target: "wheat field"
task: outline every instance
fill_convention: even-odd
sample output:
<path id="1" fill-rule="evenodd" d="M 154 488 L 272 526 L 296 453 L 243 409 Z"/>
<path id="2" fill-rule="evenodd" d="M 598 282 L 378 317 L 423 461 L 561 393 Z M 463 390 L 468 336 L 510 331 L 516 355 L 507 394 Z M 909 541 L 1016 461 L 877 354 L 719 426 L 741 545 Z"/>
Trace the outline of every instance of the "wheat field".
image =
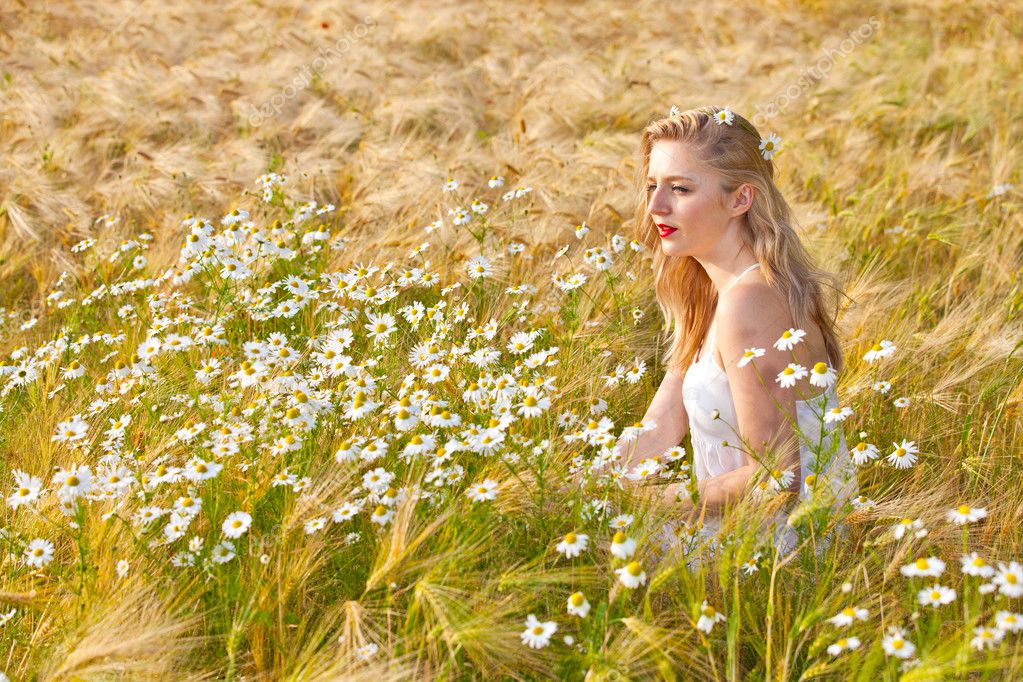
<path id="1" fill-rule="evenodd" d="M 0 680 L 668 679 L 761 680 L 1017 679 L 1023 672 L 1022 360 L 1023 318 L 1021 183 L 1023 5 L 1017 2 L 949 2 L 579 3 L 198 2 L 7 0 L 0 5 L 0 485 Z M 737 504 L 716 540 L 692 528 L 685 546 L 658 553 L 666 512 L 641 493 L 596 474 L 577 486 L 579 472 L 646 428 L 641 418 L 664 374 L 664 322 L 654 298 L 650 256 L 636 240 L 640 131 L 670 109 L 726 104 L 781 140 L 775 180 L 797 214 L 805 247 L 845 288 L 838 319 L 846 365 L 837 383 L 848 441 L 862 492 L 844 518 L 852 532 L 825 547 L 811 533 L 791 556 L 774 551 L 758 528 L 763 506 Z M 660 477 L 692 483 L 689 439 L 660 458 Z M 913 466 L 893 465 L 899 442 L 916 446 Z"/>

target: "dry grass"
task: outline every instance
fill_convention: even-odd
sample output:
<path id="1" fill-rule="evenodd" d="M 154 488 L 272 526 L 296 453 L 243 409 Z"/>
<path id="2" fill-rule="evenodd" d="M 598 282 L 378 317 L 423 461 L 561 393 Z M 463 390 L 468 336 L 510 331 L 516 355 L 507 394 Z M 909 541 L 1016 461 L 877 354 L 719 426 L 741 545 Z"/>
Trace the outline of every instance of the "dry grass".
<path id="1" fill-rule="evenodd" d="M 855 595 L 900 615 L 897 565 L 909 558 L 869 531 L 910 513 L 924 518 L 934 549 L 954 558 L 962 537 L 940 520 L 946 509 L 965 500 L 987 507 L 992 517 L 971 533 L 971 549 L 1006 559 L 1019 557 L 1020 449 L 1023 227 L 1019 208 L 1023 7 L 1016 3 L 767 2 L 753 8 L 726 3 L 456 3 L 290 2 L 160 3 L 153 0 L 12 2 L 0 6 L 0 301 L 6 308 L 0 339 L 5 350 L 37 346 L 54 332 L 44 298 L 64 270 L 90 290 L 113 271 L 85 265 L 68 247 L 89 236 L 113 244 L 148 230 L 157 236 L 148 255 L 154 274 L 176 261 L 185 214 L 216 216 L 256 201 L 254 179 L 270 169 L 288 174 L 295 195 L 339 206 L 333 227 L 357 262 L 406 263 L 408 249 L 437 236 L 427 256 L 433 268 L 453 273 L 478 246 L 470 235 L 447 226 L 430 236 L 422 228 L 447 214 L 440 186 L 453 175 L 473 197 L 492 173 L 505 176 L 508 188 L 533 187 L 529 211 L 494 227 L 501 241 L 522 240 L 532 258 L 504 281 L 549 283 L 550 257 L 585 220 L 595 242 L 631 229 L 639 130 L 673 105 L 727 104 L 751 118 L 792 85 L 801 93 L 759 128 L 781 135 L 777 182 L 800 215 L 812 253 L 844 282 L 849 299 L 840 319 L 849 365 L 839 392 L 866 411 L 856 425 L 883 449 L 898 436 L 916 440 L 926 457 L 908 473 L 872 468 L 860 481 L 880 504 L 858 515 L 857 551 L 811 601 L 780 605 L 767 666 L 761 623 L 742 623 L 757 635 L 701 650 L 685 612 L 703 589 L 719 599 L 732 591 L 729 574 L 665 578 L 674 614 L 654 614 L 649 597 L 602 634 L 582 669 L 655 677 L 677 673 L 728 678 L 851 675 L 850 668 L 829 667 L 807 613 L 828 616 L 845 603 L 837 585 L 857 574 Z M 91 568 L 78 585 L 18 571 L 18 556 L 0 556 L 0 611 L 17 606 L 19 627 L 0 626 L 0 667 L 14 679 L 385 679 L 568 675 L 551 653 L 524 650 L 515 632 L 527 612 L 563 614 L 565 591 L 608 581 L 591 566 L 561 574 L 543 548 L 571 520 L 544 514 L 532 550 L 521 527 L 452 525 L 448 511 L 423 519 L 407 504 L 363 563 L 345 558 L 341 540 L 302 535 L 307 508 L 291 502 L 272 510 L 280 524 L 272 563 L 248 565 L 227 582 L 169 573 L 164 556 L 92 517 L 83 535 Z M 650 275 L 642 269 L 625 294 L 648 313 L 642 324 L 617 335 L 582 325 L 562 351 L 557 383 L 578 406 L 602 391 L 592 362 L 605 347 L 616 359 L 659 358 Z M 15 468 L 44 477 L 75 460 L 48 441 L 55 423 L 83 407 L 50 400 L 38 391 L 23 396 L 3 424 L 4 482 Z M 901 358 L 883 374 L 912 403 L 904 412 L 871 397 L 876 368 L 858 358 L 882 337 L 896 342 Z M 531 515 L 543 476 L 527 470 L 505 480 L 497 507 L 511 519 Z M 877 28 L 816 83 L 800 90 L 799 77 L 850 32 L 875 19 Z M 651 376 L 608 397 L 616 423 L 631 423 L 642 413 L 655 385 Z M 4 507 L 0 527 L 43 533 L 52 524 Z M 606 292 L 577 311 L 595 325 L 615 317 Z M 1020 673 L 1017 643 L 989 661 L 995 677 Z M 322 469 L 324 484 L 310 499 L 333 506 L 345 484 Z M 480 301 L 480 322 L 510 310 L 508 295 Z M 877 643 L 861 657 L 862 670 L 885 670 Z M 115 580 L 114 564 L 128 554 L 134 567 L 129 584 Z M 80 549 L 65 534 L 57 553 L 78 562 Z M 372 642 L 383 655 L 364 663 L 355 650 Z M 930 664 L 951 671 L 952 657 L 936 648 Z M 136 447 L 168 437 L 168 431 L 142 434 Z M 998 182 L 1018 185 L 1000 198 L 988 194 Z M 95 223 L 105 213 L 122 218 L 112 229 Z M 340 52 L 320 67 L 316 58 L 332 45 Z M 770 595 L 753 591 L 743 601 L 763 605 Z M 124 344 L 129 350 L 145 337 L 141 327 Z M 31 315 L 41 318 L 37 328 L 18 328 Z M 548 299 L 535 312 L 558 310 Z"/>

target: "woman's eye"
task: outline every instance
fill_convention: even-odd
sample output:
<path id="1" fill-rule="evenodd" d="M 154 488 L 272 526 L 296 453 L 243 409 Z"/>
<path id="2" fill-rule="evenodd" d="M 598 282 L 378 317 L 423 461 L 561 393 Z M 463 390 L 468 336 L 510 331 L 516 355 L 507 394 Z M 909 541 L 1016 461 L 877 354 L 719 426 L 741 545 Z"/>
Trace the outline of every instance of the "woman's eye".
<path id="1" fill-rule="evenodd" d="M 689 191 L 688 189 L 680 186 L 672 186 L 673 191 L 680 191 L 685 192 Z M 646 191 L 649 192 L 653 191 L 657 188 L 655 184 L 651 184 L 646 187 Z"/>

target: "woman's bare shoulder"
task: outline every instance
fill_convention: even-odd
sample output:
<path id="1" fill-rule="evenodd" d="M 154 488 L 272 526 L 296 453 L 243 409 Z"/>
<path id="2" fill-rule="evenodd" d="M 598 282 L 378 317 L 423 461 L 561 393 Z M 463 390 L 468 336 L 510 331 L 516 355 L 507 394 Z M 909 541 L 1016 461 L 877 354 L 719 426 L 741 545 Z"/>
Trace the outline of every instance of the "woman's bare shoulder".
<path id="1" fill-rule="evenodd" d="M 719 300 L 716 317 L 719 330 L 722 324 L 743 328 L 772 329 L 778 327 L 781 332 L 791 324 L 792 316 L 787 302 L 781 293 L 758 276 L 737 283 Z"/>
<path id="2" fill-rule="evenodd" d="M 717 351 L 721 350 L 721 337 L 736 339 L 740 335 L 752 343 L 754 338 L 760 338 L 761 347 L 770 347 L 762 344 L 772 343 L 786 330 L 794 325 L 794 317 L 787 300 L 779 291 L 758 278 L 732 288 L 719 304 L 717 314 L 719 330 L 725 329 L 718 337 Z M 795 352 L 800 360 L 824 357 L 825 349 L 823 336 L 819 327 L 812 322 L 805 325 L 806 339 Z"/>

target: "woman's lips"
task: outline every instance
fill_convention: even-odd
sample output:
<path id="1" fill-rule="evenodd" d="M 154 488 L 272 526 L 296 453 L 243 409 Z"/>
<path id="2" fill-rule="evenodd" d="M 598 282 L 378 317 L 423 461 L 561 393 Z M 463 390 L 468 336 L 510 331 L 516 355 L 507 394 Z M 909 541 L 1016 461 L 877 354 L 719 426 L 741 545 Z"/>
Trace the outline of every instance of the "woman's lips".
<path id="1" fill-rule="evenodd" d="M 659 235 L 663 238 L 668 236 L 677 231 L 677 228 L 672 227 L 667 225 L 658 224 L 657 227 L 658 227 Z"/>

